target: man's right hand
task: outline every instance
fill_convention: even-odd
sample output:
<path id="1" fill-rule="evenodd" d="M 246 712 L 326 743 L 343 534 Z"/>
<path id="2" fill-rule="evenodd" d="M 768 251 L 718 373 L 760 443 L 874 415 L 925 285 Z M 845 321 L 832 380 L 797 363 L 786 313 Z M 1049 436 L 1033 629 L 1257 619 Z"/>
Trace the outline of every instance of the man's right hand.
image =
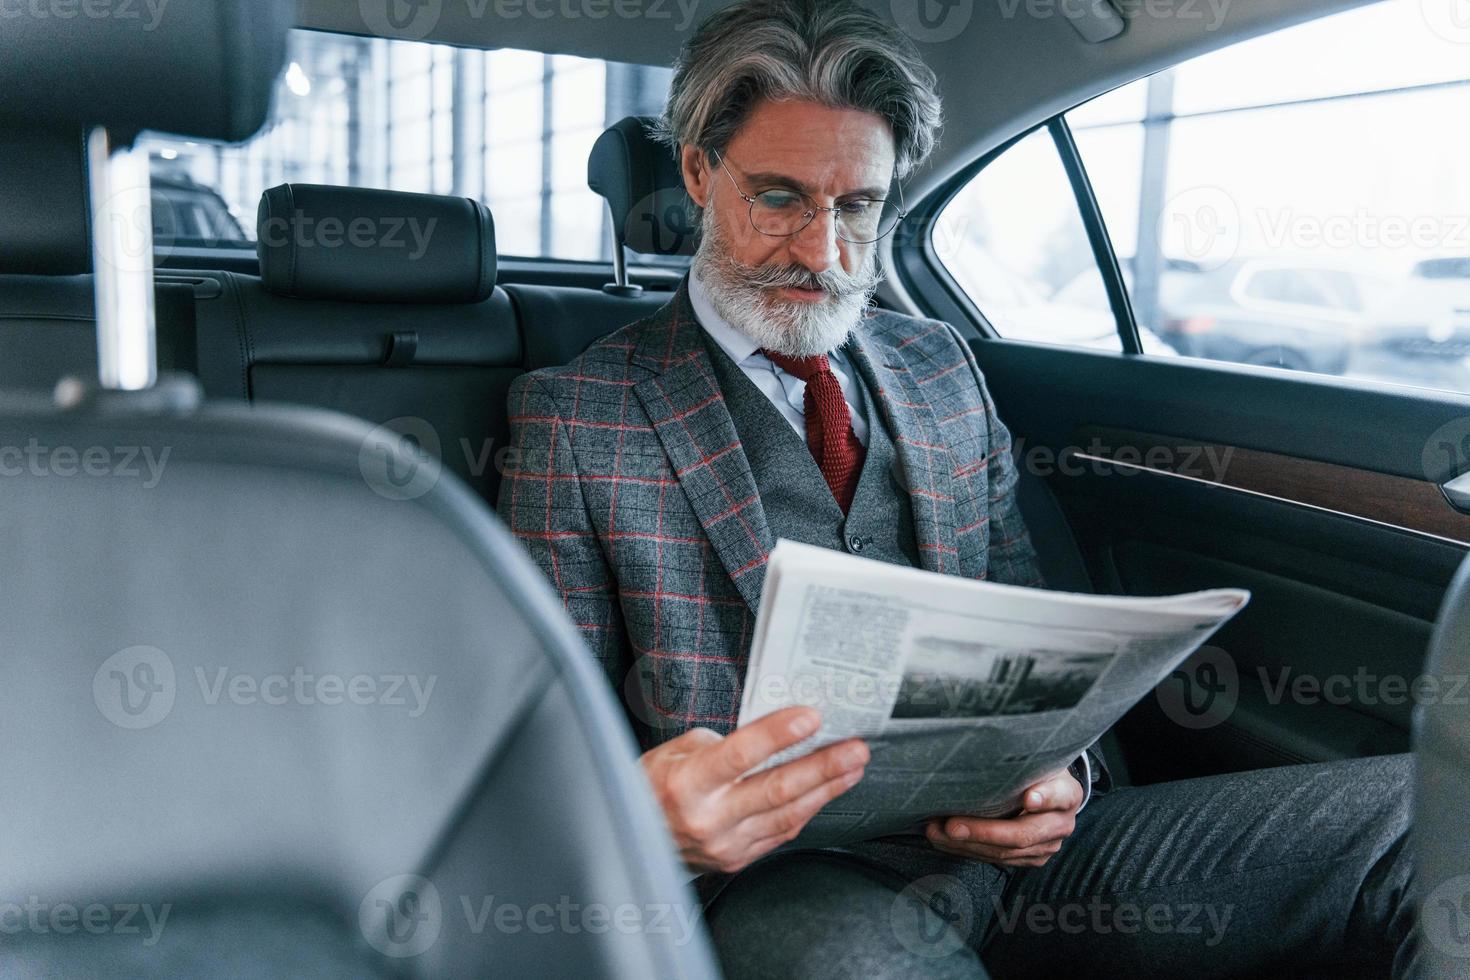
<path id="1" fill-rule="evenodd" d="M 641 761 L 686 866 L 695 871 L 735 872 L 782 844 L 791 840 L 824 805 L 858 783 L 870 754 L 864 741 L 855 738 L 836 743 L 800 758 L 741 780 L 741 776 L 779 751 L 813 734 L 820 725 L 820 712 L 806 706 L 778 710 L 724 736 L 705 728 L 695 728 L 643 754 Z"/>

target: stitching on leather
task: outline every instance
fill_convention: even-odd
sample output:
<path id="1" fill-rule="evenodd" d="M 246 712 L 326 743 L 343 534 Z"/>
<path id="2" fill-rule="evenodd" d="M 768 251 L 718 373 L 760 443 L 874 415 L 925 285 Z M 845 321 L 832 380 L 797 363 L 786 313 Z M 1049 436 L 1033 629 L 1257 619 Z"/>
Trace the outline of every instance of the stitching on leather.
<path id="1" fill-rule="evenodd" d="M 250 398 L 249 381 L 249 366 L 254 354 L 249 348 L 249 341 L 240 290 L 233 273 L 225 272 L 224 280 L 234 301 L 233 305 L 236 324 L 236 338 L 241 360 L 241 376 L 242 392 L 246 399 Z"/>
<path id="2" fill-rule="evenodd" d="M 0 314 L 0 320 L 53 320 L 65 322 L 82 321 L 95 322 L 95 316 L 81 314 L 73 316 L 65 314 L 45 313 L 6 313 Z"/>
<path id="3" fill-rule="evenodd" d="M 475 297 L 476 301 L 480 301 L 485 292 L 487 261 L 487 241 L 489 237 L 487 226 L 489 214 L 488 208 L 470 199 L 470 204 L 479 220 L 480 235 L 479 240 L 479 273 Z"/>
<path id="4" fill-rule="evenodd" d="M 88 204 L 83 209 L 81 252 L 86 256 L 86 266 L 89 272 L 95 274 L 92 240 L 92 218 L 90 202 L 90 157 L 87 136 L 80 138 L 80 147 L 82 162 L 80 169 L 80 182 L 79 197 Z"/>
<path id="5" fill-rule="evenodd" d="M 297 252 L 294 242 L 294 236 L 290 232 L 290 218 L 286 217 L 286 221 L 288 230 L 286 246 L 289 264 L 288 284 L 287 289 L 288 294 L 294 296 L 296 292 L 297 260 Z M 286 182 L 284 189 L 288 211 L 288 216 L 294 209 L 294 193 L 292 184 Z"/>

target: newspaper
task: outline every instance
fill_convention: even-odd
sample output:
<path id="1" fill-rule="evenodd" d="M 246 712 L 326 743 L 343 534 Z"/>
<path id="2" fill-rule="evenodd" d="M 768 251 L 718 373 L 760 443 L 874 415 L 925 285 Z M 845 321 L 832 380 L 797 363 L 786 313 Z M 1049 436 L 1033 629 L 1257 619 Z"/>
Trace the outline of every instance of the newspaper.
<path id="1" fill-rule="evenodd" d="M 819 707 L 823 719 L 818 733 L 768 760 L 757 772 L 853 735 L 865 738 L 872 752 L 863 780 L 820 812 L 790 846 L 826 846 L 900 833 L 921 832 L 927 818 L 952 815 L 1007 816 L 1019 813 L 1021 793 L 1039 778 L 1065 768 L 1249 601 L 1247 590 L 1219 589 L 1167 597 L 1122 597 L 1064 593 L 971 580 L 888 564 L 782 540 L 770 557 L 738 720 L 741 726 L 790 704 Z"/>

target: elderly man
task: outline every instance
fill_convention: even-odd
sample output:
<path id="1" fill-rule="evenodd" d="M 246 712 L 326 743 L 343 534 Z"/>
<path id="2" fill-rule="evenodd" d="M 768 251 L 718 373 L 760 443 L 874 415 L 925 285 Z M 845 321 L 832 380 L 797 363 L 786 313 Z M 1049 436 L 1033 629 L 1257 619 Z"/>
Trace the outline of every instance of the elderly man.
<path id="1" fill-rule="evenodd" d="M 1027 791 L 1025 812 L 1015 818 L 935 820 L 925 834 L 827 850 L 773 853 L 825 805 L 862 779 L 869 750 L 853 739 L 742 780 L 751 767 L 816 730 L 816 711 L 793 707 L 735 729 L 745 663 L 770 548 L 781 537 L 950 574 L 1040 586 L 1035 553 L 1017 507 L 1011 446 L 972 354 L 951 326 L 868 308 L 878 277 L 874 245 L 901 217 L 896 186 L 932 149 L 941 117 L 934 77 L 903 36 L 855 4 L 755 0 L 719 10 L 687 43 L 673 81 L 663 127 L 700 214 L 701 241 L 690 274 L 663 310 L 600 341 L 570 365 L 521 378 L 509 397 L 519 464 L 501 491 L 500 512 L 543 569 L 631 710 L 648 776 L 688 868 L 702 873 L 711 930 L 727 976 L 985 976 L 982 961 L 999 975 L 1218 976 L 1358 968 L 1377 976 L 1410 968 L 1406 799 L 1410 770 L 1404 757 L 1304 766 L 1100 793 L 1082 810 L 1101 760 L 1086 757 Z"/>

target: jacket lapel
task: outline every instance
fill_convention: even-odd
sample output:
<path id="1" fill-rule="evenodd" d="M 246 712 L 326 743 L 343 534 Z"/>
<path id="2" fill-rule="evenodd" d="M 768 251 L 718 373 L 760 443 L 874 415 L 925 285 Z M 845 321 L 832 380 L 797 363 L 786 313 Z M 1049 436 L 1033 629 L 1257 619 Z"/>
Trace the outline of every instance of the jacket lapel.
<path id="1" fill-rule="evenodd" d="M 952 453 L 942 444 L 933 410 L 899 351 L 869 330 L 865 319 L 854 332 L 854 361 L 893 433 L 895 446 L 905 474 L 922 566 L 930 571 L 956 574 L 960 569 L 958 558 Z"/>
<path id="2" fill-rule="evenodd" d="M 720 389 L 687 295 L 687 284 L 682 282 L 673 300 L 644 330 L 630 357 L 653 373 L 633 388 L 673 468 L 681 488 L 731 580 L 753 612 L 758 607 L 767 559 L 773 543 L 749 463 Z"/>

